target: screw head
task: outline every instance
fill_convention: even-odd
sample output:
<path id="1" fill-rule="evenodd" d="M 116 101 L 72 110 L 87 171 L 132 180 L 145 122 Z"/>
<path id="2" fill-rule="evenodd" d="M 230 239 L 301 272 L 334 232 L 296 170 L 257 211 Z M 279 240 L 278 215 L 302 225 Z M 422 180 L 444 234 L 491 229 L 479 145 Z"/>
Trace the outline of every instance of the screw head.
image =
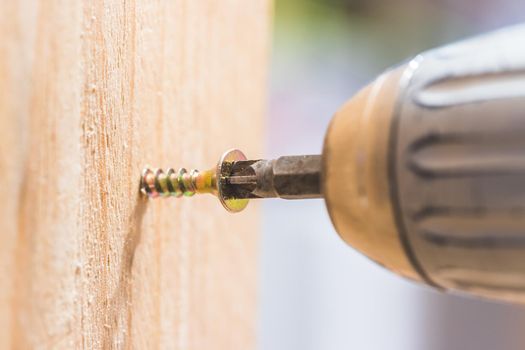
<path id="1" fill-rule="evenodd" d="M 224 191 L 225 181 L 226 177 L 230 175 L 230 166 L 233 162 L 238 161 L 243 161 L 248 159 L 243 152 L 237 149 L 232 149 L 225 152 L 221 157 L 217 165 L 217 181 L 218 197 L 221 203 L 226 210 L 230 212 L 240 212 L 248 205 L 249 199 L 233 199 L 225 197 Z"/>

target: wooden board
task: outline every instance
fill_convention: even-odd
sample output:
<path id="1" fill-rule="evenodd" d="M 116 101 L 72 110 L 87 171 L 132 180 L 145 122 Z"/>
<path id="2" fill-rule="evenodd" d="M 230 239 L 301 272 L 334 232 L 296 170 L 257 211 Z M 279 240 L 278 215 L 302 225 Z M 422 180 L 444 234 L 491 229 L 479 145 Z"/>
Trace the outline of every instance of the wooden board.
<path id="1" fill-rule="evenodd" d="M 205 168 L 213 165 L 224 150 L 237 146 L 250 156 L 261 157 L 267 57 L 271 7 L 268 0 L 136 1 L 22 1 L 4 1 L 0 6 L 0 175 L 2 181 L 0 211 L 0 348 L 112 348 L 245 349 L 255 347 L 258 210 L 253 203 L 240 215 L 227 214 L 216 199 L 209 196 L 144 202 L 138 195 L 139 174 L 144 165 Z"/>

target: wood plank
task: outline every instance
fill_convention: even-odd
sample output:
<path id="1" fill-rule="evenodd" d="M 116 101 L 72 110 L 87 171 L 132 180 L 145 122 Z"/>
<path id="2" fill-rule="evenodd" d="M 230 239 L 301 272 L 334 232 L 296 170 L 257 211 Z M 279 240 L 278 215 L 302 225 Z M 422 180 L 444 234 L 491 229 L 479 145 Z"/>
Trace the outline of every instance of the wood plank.
<path id="1" fill-rule="evenodd" d="M 2 177 L 0 220 L 3 241 L 0 250 L 0 348 L 121 348 L 242 349 L 255 347 L 258 211 L 253 202 L 243 214 L 228 215 L 214 197 L 145 201 L 137 195 L 140 170 L 146 165 L 206 168 L 215 163 L 224 149 L 239 146 L 249 155 L 261 156 L 270 14 L 270 1 L 204 0 L 100 2 L 94 1 L 21 1 L 0 4 L 0 173 Z"/>

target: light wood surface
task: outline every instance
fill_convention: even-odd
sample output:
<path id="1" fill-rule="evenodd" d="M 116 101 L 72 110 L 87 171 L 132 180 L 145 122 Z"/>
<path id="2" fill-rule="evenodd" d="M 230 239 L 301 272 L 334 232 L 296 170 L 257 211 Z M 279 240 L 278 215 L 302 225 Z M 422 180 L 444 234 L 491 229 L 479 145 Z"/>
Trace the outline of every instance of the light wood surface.
<path id="1" fill-rule="evenodd" d="M 40 348 L 44 349 L 101 348 L 246 349 L 255 347 L 258 209 L 252 202 L 244 213 L 228 215 L 213 196 L 143 202 L 138 195 L 139 174 L 144 165 L 207 168 L 213 165 L 224 150 L 237 146 L 250 156 L 261 157 L 261 151 L 271 8 L 268 0 L 136 1 L 22 1 L 4 1 L 0 5 L 0 195 L 0 348 Z"/>

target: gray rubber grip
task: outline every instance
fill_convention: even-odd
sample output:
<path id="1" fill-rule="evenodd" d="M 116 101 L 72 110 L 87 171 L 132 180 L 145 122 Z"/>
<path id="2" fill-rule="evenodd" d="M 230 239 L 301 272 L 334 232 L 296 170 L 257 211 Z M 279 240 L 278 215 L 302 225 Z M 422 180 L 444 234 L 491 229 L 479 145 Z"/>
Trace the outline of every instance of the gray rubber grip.
<path id="1" fill-rule="evenodd" d="M 517 26 L 422 54 L 409 63 L 402 80 L 402 91 L 396 108 L 390 136 L 389 173 L 392 202 L 401 239 L 413 265 L 427 282 L 446 289 L 454 289 L 516 301 L 525 301 L 525 26 Z"/>

